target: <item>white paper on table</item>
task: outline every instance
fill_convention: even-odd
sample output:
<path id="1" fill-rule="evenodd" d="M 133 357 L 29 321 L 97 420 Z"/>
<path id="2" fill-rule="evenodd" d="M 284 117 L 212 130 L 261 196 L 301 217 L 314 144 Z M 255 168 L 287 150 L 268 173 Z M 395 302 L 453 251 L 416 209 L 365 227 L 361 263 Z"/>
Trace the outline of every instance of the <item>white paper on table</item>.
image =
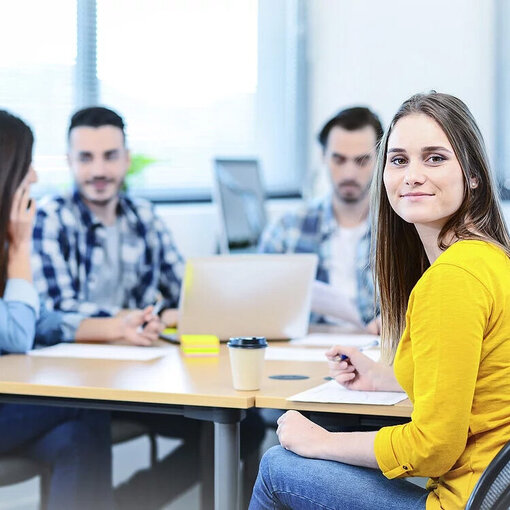
<path id="1" fill-rule="evenodd" d="M 364 326 L 360 319 L 359 312 L 349 299 L 338 289 L 321 281 L 315 280 L 312 287 L 311 310 L 317 314 L 330 316 L 353 324 L 363 330 Z"/>
<path id="2" fill-rule="evenodd" d="M 335 381 L 333 380 L 287 398 L 288 401 L 330 403 L 363 404 L 386 405 L 393 405 L 407 398 L 407 395 L 403 392 L 356 391 L 346 389 Z"/>
<path id="3" fill-rule="evenodd" d="M 330 347 L 333 345 L 352 346 L 360 348 L 380 341 L 380 337 L 375 335 L 363 334 L 339 334 L 317 333 L 313 333 L 301 338 L 293 339 L 289 342 L 292 346 L 319 346 Z"/>
<path id="4" fill-rule="evenodd" d="M 377 348 L 378 349 L 363 350 L 363 354 L 371 359 L 376 362 L 380 362 L 381 350 Z"/>
<path id="5" fill-rule="evenodd" d="M 310 348 L 288 347 L 276 347 L 270 346 L 266 348 L 265 359 L 268 360 L 299 361 L 322 362 L 326 362 L 328 361 L 325 355 L 327 348 Z M 380 358 L 380 349 L 372 349 L 368 350 L 364 350 L 362 353 L 374 361 L 378 362 Z"/>
<path id="6" fill-rule="evenodd" d="M 303 348 L 287 347 L 276 347 L 270 346 L 266 348 L 265 359 L 268 360 L 302 361 L 316 361 L 327 362 L 327 359 L 325 355 L 326 349 Z"/>
<path id="7" fill-rule="evenodd" d="M 28 354 L 32 356 L 69 358 L 100 359 L 146 361 L 155 359 L 169 354 L 172 350 L 178 348 L 174 346 L 160 347 L 149 347 L 95 344 L 73 343 L 62 343 L 48 347 L 29 351 Z"/>

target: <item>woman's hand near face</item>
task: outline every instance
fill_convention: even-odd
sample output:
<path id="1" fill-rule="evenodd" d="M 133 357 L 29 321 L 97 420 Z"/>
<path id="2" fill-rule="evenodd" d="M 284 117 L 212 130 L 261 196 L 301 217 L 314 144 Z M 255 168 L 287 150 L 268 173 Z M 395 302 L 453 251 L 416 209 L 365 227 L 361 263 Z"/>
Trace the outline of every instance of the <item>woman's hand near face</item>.
<path id="1" fill-rule="evenodd" d="M 8 228 L 10 249 L 18 250 L 23 249 L 30 249 L 30 245 L 32 236 L 33 222 L 36 210 L 35 201 L 30 198 L 28 185 L 18 188 L 14 195 L 12 203 L 9 221 L 9 230 Z"/>
<path id="2" fill-rule="evenodd" d="M 347 389 L 363 391 L 402 391 L 395 378 L 391 367 L 375 362 L 366 356 L 355 347 L 339 346 L 334 346 L 325 353 L 328 361 L 330 376 Z M 342 355 L 348 356 L 348 359 L 340 361 Z"/>
<path id="3" fill-rule="evenodd" d="M 30 265 L 30 252 L 33 224 L 36 208 L 35 201 L 29 197 L 29 186 L 20 186 L 14 195 L 11 208 L 8 228 L 9 250 L 9 259 L 7 273 L 7 278 L 20 278 L 28 281 L 32 281 L 32 277 Z"/>

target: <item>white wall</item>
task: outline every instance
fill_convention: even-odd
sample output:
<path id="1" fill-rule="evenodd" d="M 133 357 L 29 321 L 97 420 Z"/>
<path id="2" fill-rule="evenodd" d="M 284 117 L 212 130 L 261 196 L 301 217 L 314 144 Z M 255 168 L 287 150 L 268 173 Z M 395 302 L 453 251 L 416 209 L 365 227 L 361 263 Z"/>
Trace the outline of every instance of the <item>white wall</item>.
<path id="1" fill-rule="evenodd" d="M 185 257 L 210 255 L 216 253 L 219 223 L 219 217 L 216 204 L 206 203 L 200 204 L 156 205 L 156 212 L 161 216 L 172 232 L 178 248 Z M 278 217 L 287 211 L 296 209 L 301 204 L 300 200 L 295 199 L 291 200 L 271 200 L 266 204 L 268 216 L 270 221 Z"/>
<path id="2" fill-rule="evenodd" d="M 341 108 L 357 104 L 364 104 L 373 108 L 386 126 L 400 104 L 414 93 L 432 89 L 453 94 L 465 101 L 478 121 L 486 140 L 490 155 L 494 150 L 494 67 L 493 44 L 494 0 L 314 0 L 308 2 L 310 122 L 310 168 L 316 172 L 320 166 L 320 152 L 315 137 L 324 123 Z M 323 177 L 320 186 L 324 185 Z"/>

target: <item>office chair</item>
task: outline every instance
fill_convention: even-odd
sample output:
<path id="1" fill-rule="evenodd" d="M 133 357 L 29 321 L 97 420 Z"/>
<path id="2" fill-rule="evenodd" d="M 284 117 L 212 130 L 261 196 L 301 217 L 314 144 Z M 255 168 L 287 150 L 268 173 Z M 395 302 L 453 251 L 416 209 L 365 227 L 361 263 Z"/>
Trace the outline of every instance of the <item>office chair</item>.
<path id="1" fill-rule="evenodd" d="M 0 457 L 0 487 L 17 484 L 31 479 L 35 477 L 40 477 L 40 501 L 39 506 L 40 510 L 45 510 L 47 506 L 47 499 L 51 470 L 49 466 L 39 462 L 13 454 Z M 155 435 L 151 433 L 146 427 L 134 421 L 120 419 L 112 421 L 112 444 L 117 444 L 122 443 L 147 434 L 150 442 L 150 453 L 151 465 L 155 464 L 157 460 L 157 444 Z"/>
<path id="2" fill-rule="evenodd" d="M 510 510 L 510 442 L 508 442 L 496 456 L 485 470 L 475 486 L 475 487 L 464 510 Z"/>
<path id="3" fill-rule="evenodd" d="M 137 422 L 122 418 L 113 418 L 111 424 L 111 433 L 112 445 L 123 443 L 147 434 L 150 445 L 150 462 L 151 466 L 155 466 L 158 457 L 157 446 L 157 440 L 156 435 L 152 432 L 144 425 Z"/>

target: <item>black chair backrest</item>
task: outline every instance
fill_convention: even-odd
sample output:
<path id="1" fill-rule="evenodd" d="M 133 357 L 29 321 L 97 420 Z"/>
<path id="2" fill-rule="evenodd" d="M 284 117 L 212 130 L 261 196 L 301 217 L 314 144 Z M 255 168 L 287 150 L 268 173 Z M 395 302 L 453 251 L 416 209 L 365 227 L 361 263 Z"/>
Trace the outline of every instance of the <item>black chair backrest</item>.
<path id="1" fill-rule="evenodd" d="M 475 486 L 475 487 L 464 510 L 510 510 L 510 442 L 508 442 L 491 462 L 484 472 Z"/>

